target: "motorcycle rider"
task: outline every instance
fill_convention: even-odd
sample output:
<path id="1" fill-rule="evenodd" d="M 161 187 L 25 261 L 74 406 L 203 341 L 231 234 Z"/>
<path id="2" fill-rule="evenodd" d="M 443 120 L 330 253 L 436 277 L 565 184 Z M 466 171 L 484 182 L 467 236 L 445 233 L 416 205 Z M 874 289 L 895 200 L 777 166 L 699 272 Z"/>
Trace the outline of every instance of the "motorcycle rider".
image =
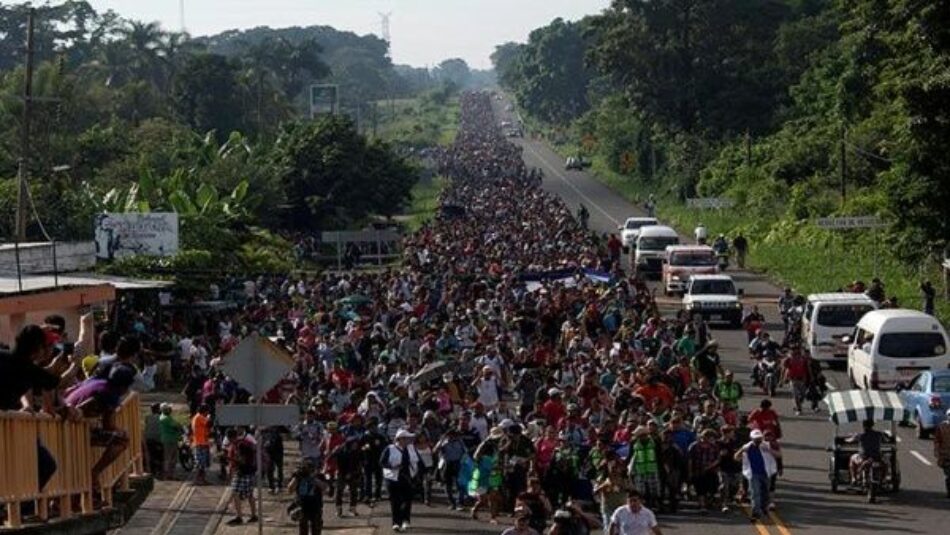
<path id="1" fill-rule="evenodd" d="M 705 226 L 700 222 L 694 230 L 694 234 L 697 244 L 705 245 L 708 237 L 708 232 Z"/>
<path id="2" fill-rule="evenodd" d="M 774 365 L 780 346 L 772 340 L 769 333 L 763 329 L 759 329 L 756 336 L 749 344 L 749 349 L 752 357 L 757 363 L 753 366 L 752 375 L 753 383 L 760 386 L 765 386 L 762 381 L 764 377 L 764 372 L 769 364 Z M 766 364 L 762 363 L 767 355 L 770 359 L 770 363 Z"/>
<path id="3" fill-rule="evenodd" d="M 863 420 L 863 432 L 846 439 L 846 443 L 859 443 L 859 451 L 851 456 L 849 467 L 850 476 L 852 485 L 856 485 L 862 468 L 866 462 L 880 461 L 882 457 L 881 451 L 883 443 L 885 439 L 885 435 L 873 428 L 874 424 L 873 420 Z"/>
<path id="4" fill-rule="evenodd" d="M 729 252 L 730 248 L 728 240 L 725 238 L 724 234 L 718 234 L 717 239 L 713 242 L 712 247 L 717 257 L 720 269 L 724 270 L 728 268 L 729 262 Z"/>

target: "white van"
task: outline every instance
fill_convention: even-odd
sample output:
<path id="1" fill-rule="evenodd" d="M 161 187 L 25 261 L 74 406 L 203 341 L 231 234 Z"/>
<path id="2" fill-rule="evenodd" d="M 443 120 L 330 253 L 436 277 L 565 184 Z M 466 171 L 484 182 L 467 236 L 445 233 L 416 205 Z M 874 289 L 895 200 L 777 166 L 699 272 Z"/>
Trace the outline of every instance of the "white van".
<path id="1" fill-rule="evenodd" d="M 649 273 L 660 274 L 666 254 L 666 248 L 671 245 L 679 245 L 679 237 L 675 230 L 667 226 L 657 225 L 640 227 L 636 243 L 636 252 L 633 260 L 636 273 L 641 274 Z"/>
<path id="2" fill-rule="evenodd" d="M 852 336 L 842 340 L 848 343 L 848 372 L 850 381 L 855 388 L 872 389 L 894 388 L 900 384 L 910 380 L 924 370 L 941 370 L 950 367 L 950 355 L 948 351 L 948 340 L 946 331 L 936 318 L 915 310 L 897 309 L 869 311 L 859 321 Z"/>
<path id="3" fill-rule="evenodd" d="M 809 295 L 802 317 L 802 338 L 812 357 L 817 360 L 830 363 L 837 362 L 845 364 L 849 348 L 841 340 L 852 333 L 861 318 L 867 313 L 878 308 L 872 299 L 861 293 L 822 293 Z"/>

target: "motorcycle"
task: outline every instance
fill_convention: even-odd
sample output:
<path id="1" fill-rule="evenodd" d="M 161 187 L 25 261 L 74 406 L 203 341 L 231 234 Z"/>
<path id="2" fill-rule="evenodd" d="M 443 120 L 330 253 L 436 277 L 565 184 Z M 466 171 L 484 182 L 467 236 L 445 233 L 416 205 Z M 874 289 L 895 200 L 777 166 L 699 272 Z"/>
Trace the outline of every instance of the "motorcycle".
<path id="1" fill-rule="evenodd" d="M 720 271 L 726 271 L 730 265 L 729 258 L 729 252 L 721 252 L 716 254 L 717 258 L 717 264 Z"/>
<path id="2" fill-rule="evenodd" d="M 765 357 L 760 360 L 756 368 L 757 372 L 757 383 L 770 397 L 774 397 L 779 383 L 781 373 L 778 360 L 774 358 Z"/>

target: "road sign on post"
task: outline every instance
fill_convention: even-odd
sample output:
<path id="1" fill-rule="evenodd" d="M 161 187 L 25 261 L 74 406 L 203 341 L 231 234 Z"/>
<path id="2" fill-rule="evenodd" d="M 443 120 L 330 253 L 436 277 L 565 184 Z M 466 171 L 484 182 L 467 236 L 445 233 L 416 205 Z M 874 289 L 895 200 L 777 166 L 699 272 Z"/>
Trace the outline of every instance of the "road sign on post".
<path id="1" fill-rule="evenodd" d="M 830 230 L 840 230 L 866 228 L 879 228 L 887 226 L 880 217 L 874 216 L 856 216 L 854 217 L 842 217 L 820 218 L 817 221 L 817 227 Z"/>
<path id="2" fill-rule="evenodd" d="M 263 460 L 261 426 L 292 425 L 299 420 L 299 409 L 294 405 L 264 405 L 261 401 L 264 395 L 276 385 L 294 366 L 294 360 L 289 352 L 268 339 L 255 333 L 242 340 L 225 358 L 224 363 L 221 367 L 222 371 L 236 381 L 254 397 L 255 405 L 226 405 L 218 409 L 217 414 L 218 423 L 224 425 L 254 425 L 257 448 L 257 486 L 258 534 L 263 535 L 262 486 L 263 472 L 262 472 Z"/>
<path id="3" fill-rule="evenodd" d="M 313 119 L 320 115 L 333 115 L 339 113 L 339 86 L 332 84 L 321 84 L 317 85 L 312 85 L 310 89 L 310 117 Z"/>
<path id="4" fill-rule="evenodd" d="M 874 229 L 885 227 L 886 223 L 878 216 L 852 216 L 848 217 L 841 217 L 819 218 L 817 221 L 817 227 L 828 230 Z M 878 252 L 878 244 L 879 240 L 874 240 L 874 247 L 873 251 L 874 261 L 874 277 L 878 277 L 878 270 L 879 263 Z"/>
<path id="5" fill-rule="evenodd" d="M 734 207 L 734 202 L 732 199 L 711 197 L 713 198 L 688 198 L 686 202 L 687 206 L 691 208 L 702 209 L 726 209 Z"/>

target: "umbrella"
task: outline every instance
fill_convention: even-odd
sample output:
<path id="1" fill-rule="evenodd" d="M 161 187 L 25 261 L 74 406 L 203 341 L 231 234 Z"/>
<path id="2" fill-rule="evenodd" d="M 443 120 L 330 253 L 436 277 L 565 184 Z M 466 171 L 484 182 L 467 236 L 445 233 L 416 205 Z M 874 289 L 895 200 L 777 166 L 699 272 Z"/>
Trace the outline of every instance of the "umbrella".
<path id="1" fill-rule="evenodd" d="M 829 408 L 830 420 L 836 424 L 859 422 L 865 420 L 899 422 L 906 422 L 911 420 L 911 411 L 904 406 L 896 392 L 872 390 L 848 390 L 829 393 L 823 401 Z"/>
<path id="2" fill-rule="evenodd" d="M 454 363 L 443 361 L 438 361 L 427 364 L 413 376 L 413 382 L 425 383 L 441 377 L 445 373 L 454 370 L 452 369 L 458 366 Z"/>

